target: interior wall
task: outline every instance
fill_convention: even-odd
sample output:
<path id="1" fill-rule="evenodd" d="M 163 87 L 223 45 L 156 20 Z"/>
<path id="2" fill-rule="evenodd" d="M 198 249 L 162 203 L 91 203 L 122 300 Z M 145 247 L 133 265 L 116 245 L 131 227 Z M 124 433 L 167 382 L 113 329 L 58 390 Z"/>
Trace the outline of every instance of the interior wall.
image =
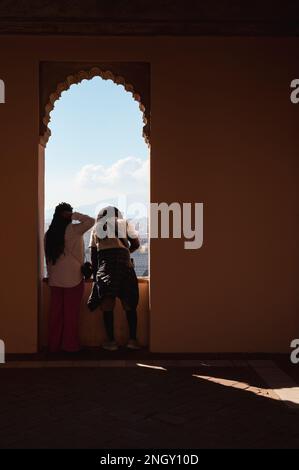
<path id="1" fill-rule="evenodd" d="M 0 106 L 0 136 L 2 216 L 1 270 L 0 337 L 6 342 L 6 352 L 34 352 L 37 347 L 37 298 L 38 260 L 37 256 L 38 170 L 38 61 L 141 61 L 151 63 L 151 197 L 153 202 L 204 202 L 204 244 L 200 250 L 183 250 L 183 240 L 151 240 L 151 293 L 150 350 L 166 352 L 287 352 L 291 340 L 299 333 L 298 302 L 298 265 L 297 181 L 298 177 L 297 148 L 299 107 L 289 101 L 291 79 L 299 77 L 297 54 L 299 38 L 196 38 L 138 37 L 122 38 L 22 37 L 0 37 L 1 60 L 0 75 L 6 86 L 6 103 Z"/>

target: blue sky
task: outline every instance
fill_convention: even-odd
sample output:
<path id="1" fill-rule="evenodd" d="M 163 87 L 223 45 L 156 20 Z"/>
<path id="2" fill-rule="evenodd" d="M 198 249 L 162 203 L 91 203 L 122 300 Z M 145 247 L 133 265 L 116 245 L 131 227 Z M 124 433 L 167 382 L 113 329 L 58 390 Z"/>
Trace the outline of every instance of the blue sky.
<path id="1" fill-rule="evenodd" d="M 56 101 L 49 126 L 52 133 L 46 148 L 45 183 L 45 206 L 47 216 L 60 201 L 70 202 L 75 208 L 84 208 L 92 215 L 102 204 L 111 203 L 120 205 L 123 211 L 130 203 L 134 213 L 142 210 L 141 206 L 148 204 L 149 198 L 149 150 L 142 136 L 143 123 L 139 103 L 133 99 L 132 94 L 110 80 L 105 80 L 95 76 L 92 80 L 85 80 L 77 85 L 73 85 Z"/>

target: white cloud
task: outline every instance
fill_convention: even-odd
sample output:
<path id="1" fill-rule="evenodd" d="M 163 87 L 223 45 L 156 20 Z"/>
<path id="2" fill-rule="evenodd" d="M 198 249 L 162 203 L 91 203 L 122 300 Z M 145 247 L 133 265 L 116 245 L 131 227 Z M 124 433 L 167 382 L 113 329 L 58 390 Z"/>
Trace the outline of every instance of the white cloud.
<path id="1" fill-rule="evenodd" d="M 117 191 L 130 194 L 139 191 L 143 188 L 147 191 L 149 183 L 149 160 L 144 160 L 134 157 L 129 157 L 119 160 L 107 168 L 102 165 L 97 165 L 91 164 L 83 166 L 76 176 L 76 183 L 79 189 L 95 190 Z"/>

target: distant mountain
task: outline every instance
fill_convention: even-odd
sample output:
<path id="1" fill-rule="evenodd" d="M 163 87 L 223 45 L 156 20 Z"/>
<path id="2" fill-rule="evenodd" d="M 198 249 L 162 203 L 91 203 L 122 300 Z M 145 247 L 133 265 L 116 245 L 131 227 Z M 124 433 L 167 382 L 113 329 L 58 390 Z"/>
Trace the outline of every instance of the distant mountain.
<path id="1" fill-rule="evenodd" d="M 93 204 L 83 205 L 75 208 L 75 210 L 83 214 L 86 214 L 95 217 L 96 214 L 103 206 L 108 205 L 107 200 L 103 202 L 98 202 Z M 148 217 L 139 217 L 135 218 L 129 214 L 127 218 L 128 220 L 132 220 L 134 224 L 136 229 L 139 232 L 140 236 L 144 236 L 148 234 Z M 51 221 L 53 217 L 54 212 L 54 208 L 52 209 L 47 209 L 45 212 L 45 221 L 47 226 Z"/>
<path id="2" fill-rule="evenodd" d="M 90 216 L 94 217 L 95 212 L 98 205 L 98 203 L 94 204 L 92 204 L 80 206 L 81 207 L 76 207 L 75 210 L 84 214 L 90 215 Z M 55 208 L 53 208 L 45 210 L 45 219 L 47 222 L 51 221 L 52 218 L 54 213 Z"/>

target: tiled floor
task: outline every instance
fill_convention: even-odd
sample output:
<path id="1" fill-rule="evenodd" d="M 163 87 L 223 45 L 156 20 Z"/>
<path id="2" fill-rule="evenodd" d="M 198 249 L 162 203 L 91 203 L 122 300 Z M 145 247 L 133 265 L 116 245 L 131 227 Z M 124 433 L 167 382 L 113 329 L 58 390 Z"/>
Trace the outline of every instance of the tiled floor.
<path id="1" fill-rule="evenodd" d="M 299 385 L 297 369 L 293 368 L 290 375 L 288 359 L 278 361 L 237 358 L 226 359 L 207 359 L 133 358 L 128 358 L 109 361 L 108 359 L 70 360 L 56 359 L 55 364 L 48 360 L 27 361 L 25 368 L 22 363 L 9 360 L 6 366 L 0 365 L 0 448 L 184 448 L 245 447 L 250 448 L 299 447 L 298 409 L 285 406 L 291 403 L 296 406 L 297 390 L 288 393 Z"/>

